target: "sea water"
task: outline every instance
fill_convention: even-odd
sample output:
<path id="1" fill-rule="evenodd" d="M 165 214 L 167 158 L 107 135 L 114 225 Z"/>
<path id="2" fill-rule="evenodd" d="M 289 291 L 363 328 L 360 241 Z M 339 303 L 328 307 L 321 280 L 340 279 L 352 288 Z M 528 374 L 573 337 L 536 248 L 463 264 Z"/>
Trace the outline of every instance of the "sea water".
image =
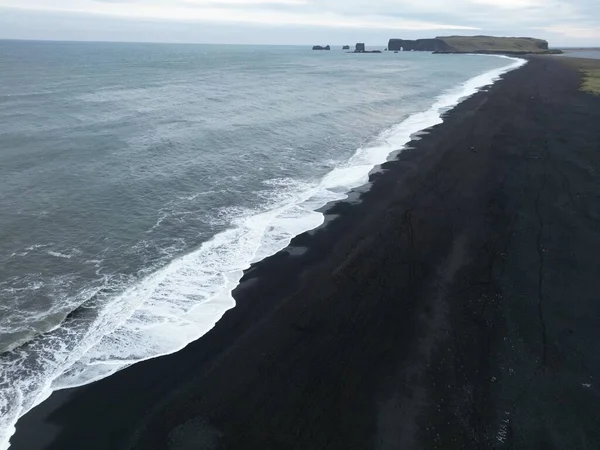
<path id="1" fill-rule="evenodd" d="M 105 377 L 136 362 L 175 352 L 209 331 L 228 309 L 236 306 L 231 294 L 248 266 L 286 247 L 294 236 L 322 225 L 324 218 L 319 209 L 366 182 L 370 171 L 407 143 L 413 133 L 442 122 L 441 114 L 524 61 L 505 58 L 417 53 L 348 54 L 339 50 L 315 53 L 307 47 L 276 47 L 36 42 L 0 41 L 0 448 L 7 448 L 17 419 L 58 389 L 83 385 Z"/>

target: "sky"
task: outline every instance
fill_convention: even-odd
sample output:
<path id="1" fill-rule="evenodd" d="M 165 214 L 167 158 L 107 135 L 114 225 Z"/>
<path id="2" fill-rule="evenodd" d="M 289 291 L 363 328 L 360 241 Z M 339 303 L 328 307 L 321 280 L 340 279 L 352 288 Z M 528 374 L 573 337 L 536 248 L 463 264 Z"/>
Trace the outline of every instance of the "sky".
<path id="1" fill-rule="evenodd" d="M 321 44 L 341 45 L 364 41 L 373 46 L 386 44 L 388 39 L 394 37 L 407 39 L 457 34 L 466 35 L 487 34 L 505 36 L 530 36 L 548 39 L 552 46 L 600 46 L 600 0 L 0 0 L 0 39 L 80 40 L 203 43 L 306 45 Z"/>

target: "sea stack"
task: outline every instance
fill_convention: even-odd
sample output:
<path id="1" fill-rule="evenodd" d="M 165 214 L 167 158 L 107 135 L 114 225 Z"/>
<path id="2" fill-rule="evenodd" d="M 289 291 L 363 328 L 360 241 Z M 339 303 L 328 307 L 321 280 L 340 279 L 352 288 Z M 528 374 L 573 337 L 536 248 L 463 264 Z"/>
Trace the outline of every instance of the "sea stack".
<path id="1" fill-rule="evenodd" d="M 350 50 L 350 46 L 348 45 L 344 45 L 342 48 L 342 50 Z"/>
<path id="2" fill-rule="evenodd" d="M 355 47 L 355 49 L 353 53 L 382 53 L 381 50 L 375 50 L 367 51 L 364 43 L 357 43 Z"/>
<path id="3" fill-rule="evenodd" d="M 313 46 L 312 50 L 317 50 L 321 51 L 324 50 L 329 51 L 331 49 L 329 45 L 323 47 L 323 46 L 316 45 L 314 46 Z"/>

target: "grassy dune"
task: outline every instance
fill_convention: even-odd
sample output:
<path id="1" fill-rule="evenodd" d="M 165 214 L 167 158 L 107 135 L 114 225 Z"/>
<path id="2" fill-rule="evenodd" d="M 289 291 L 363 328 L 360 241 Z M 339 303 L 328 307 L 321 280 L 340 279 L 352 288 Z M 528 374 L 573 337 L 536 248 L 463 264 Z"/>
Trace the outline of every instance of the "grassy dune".
<path id="1" fill-rule="evenodd" d="M 568 64 L 576 68 L 583 74 L 583 82 L 581 88 L 584 91 L 600 95 L 600 60 L 596 59 L 572 58 L 564 58 L 563 61 Z"/>

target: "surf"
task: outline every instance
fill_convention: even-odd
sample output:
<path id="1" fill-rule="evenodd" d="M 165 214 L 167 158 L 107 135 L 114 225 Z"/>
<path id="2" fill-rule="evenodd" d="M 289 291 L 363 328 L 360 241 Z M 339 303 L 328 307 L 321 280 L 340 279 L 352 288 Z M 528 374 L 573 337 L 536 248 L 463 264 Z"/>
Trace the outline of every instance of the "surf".
<path id="1" fill-rule="evenodd" d="M 210 331 L 226 312 L 236 306 L 232 293 L 247 269 L 253 264 L 284 249 L 295 236 L 319 227 L 324 223 L 324 214 L 318 211 L 329 203 L 346 199 L 350 191 L 367 183 L 372 170 L 385 162 L 396 152 L 405 148 L 415 134 L 443 122 L 443 115 L 463 100 L 496 81 L 504 74 L 525 64 L 524 60 L 508 58 L 511 62 L 507 66 L 479 75 L 437 97 L 429 109 L 411 115 L 407 119 L 383 132 L 368 144 L 358 149 L 350 159 L 330 172 L 317 183 L 305 183 L 290 179 L 278 179 L 268 181 L 278 186 L 278 193 L 267 201 L 267 208 L 231 212 L 229 229 L 216 235 L 196 249 L 174 260 L 130 285 L 119 285 L 119 293 L 111 295 L 105 303 L 95 305 L 93 315 L 77 313 L 51 331 L 2 356 L 0 367 L 0 416 L 0 449 L 7 449 L 18 419 L 50 396 L 54 391 L 85 385 L 109 376 L 135 363 L 177 352 Z"/>

